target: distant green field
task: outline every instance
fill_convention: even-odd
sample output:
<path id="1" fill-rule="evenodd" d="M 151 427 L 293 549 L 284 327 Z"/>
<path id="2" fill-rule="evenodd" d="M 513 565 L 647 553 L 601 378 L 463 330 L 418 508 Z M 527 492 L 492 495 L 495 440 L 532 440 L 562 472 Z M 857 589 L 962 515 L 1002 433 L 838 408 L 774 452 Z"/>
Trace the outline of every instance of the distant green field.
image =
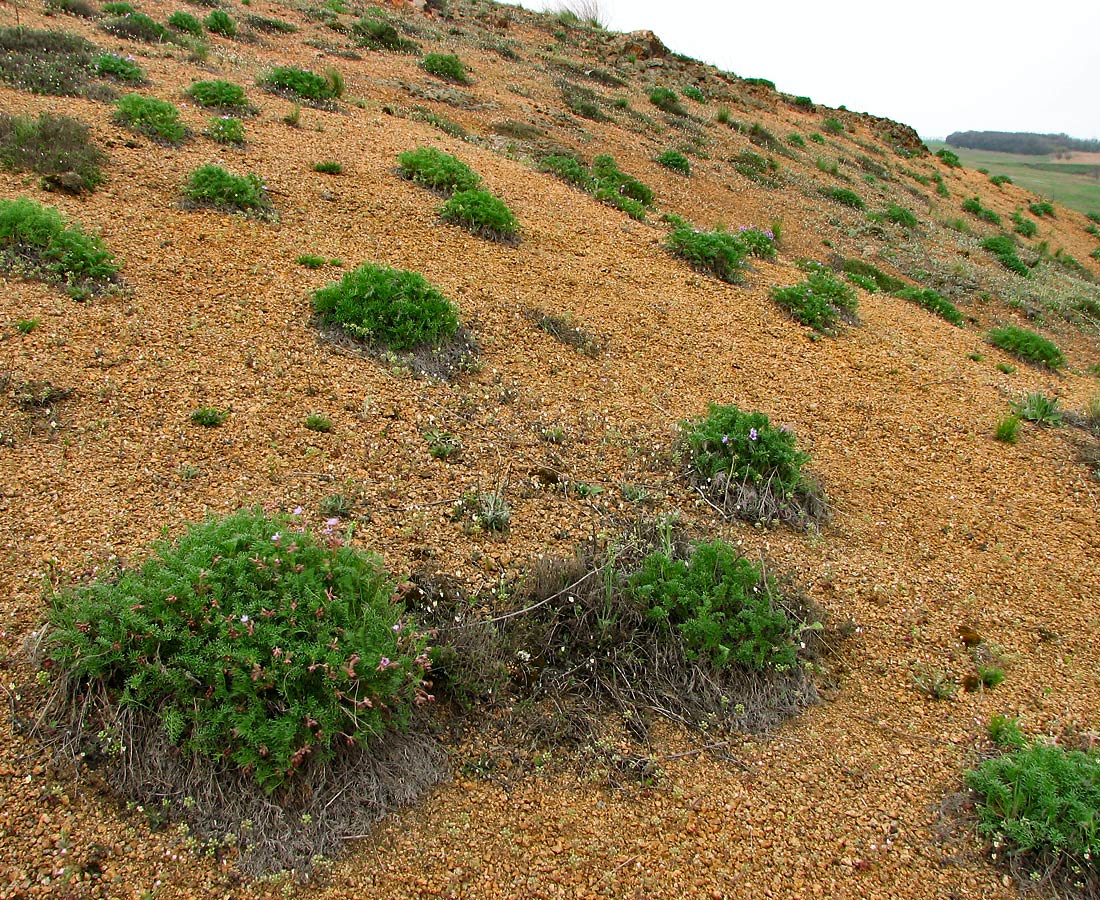
<path id="1" fill-rule="evenodd" d="M 1100 211 L 1100 179 L 1096 178 L 1097 166 L 1058 162 L 1051 155 L 1035 156 L 951 147 L 942 142 L 926 141 L 927 146 L 934 152 L 945 147 L 955 152 L 966 167 L 974 169 L 984 168 L 989 170 L 990 175 L 1007 175 L 1018 185 L 1054 201 L 1081 212 Z"/>

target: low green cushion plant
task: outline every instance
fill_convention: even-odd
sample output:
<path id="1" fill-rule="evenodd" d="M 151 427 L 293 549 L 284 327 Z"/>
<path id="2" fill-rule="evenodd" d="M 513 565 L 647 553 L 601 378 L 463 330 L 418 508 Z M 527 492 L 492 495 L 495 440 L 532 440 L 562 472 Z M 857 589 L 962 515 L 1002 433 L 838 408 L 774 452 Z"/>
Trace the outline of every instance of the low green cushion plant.
<path id="1" fill-rule="evenodd" d="M 855 291 L 848 285 L 838 279 L 823 265 L 808 262 L 804 267 L 808 277 L 802 282 L 788 287 L 774 287 L 771 292 L 773 300 L 800 322 L 823 334 L 835 334 L 840 319 L 854 314 L 857 306 Z"/>
<path id="2" fill-rule="evenodd" d="M 668 239 L 668 249 L 675 255 L 687 261 L 696 269 L 707 272 L 728 283 L 739 283 L 747 251 L 734 236 L 724 231 L 703 232 L 684 225 L 673 230 Z"/>
<path id="3" fill-rule="evenodd" d="M 74 694 L 108 696 L 112 705 L 153 721 L 180 750 L 244 771 L 270 794 L 294 780 L 302 770 L 326 764 L 344 749 L 406 724 L 416 700 L 424 699 L 425 641 L 393 600 L 393 585 L 377 558 L 334 540 L 319 541 L 292 519 L 246 510 L 192 526 L 174 542 L 159 544 L 145 563 L 52 595 L 44 650 L 56 676 L 65 679 Z"/>
<path id="4" fill-rule="evenodd" d="M 836 202 L 849 207 L 860 210 L 864 209 L 865 204 L 861 197 L 855 192 L 847 188 L 823 188 L 821 191 L 823 195 Z"/>
<path id="5" fill-rule="evenodd" d="M 910 286 L 908 283 L 881 270 L 872 264 L 862 260 L 847 257 L 842 264 L 842 270 L 849 275 L 858 275 L 872 281 L 879 290 L 888 293 L 894 293 L 902 290 Z"/>
<path id="6" fill-rule="evenodd" d="M 797 665 L 796 624 L 776 602 L 775 584 L 763 574 L 762 570 L 723 541 L 697 545 L 688 561 L 673 559 L 661 551 L 648 555 L 629 583 L 630 592 L 643 607 L 648 618 L 677 632 L 690 659 L 704 658 L 717 668 L 737 666 L 753 671 L 788 670 Z"/>
<path id="7" fill-rule="evenodd" d="M 961 161 L 957 154 L 945 148 L 936 151 L 936 156 L 949 168 L 961 168 Z"/>
<path id="8" fill-rule="evenodd" d="M 230 82 L 221 79 L 215 80 L 194 82 L 186 91 L 187 96 L 200 106 L 206 108 L 217 108 L 236 111 L 248 110 L 248 102 L 243 88 Z"/>
<path id="9" fill-rule="evenodd" d="M 339 282 L 330 284 L 316 291 L 311 298 L 314 311 L 321 322 L 338 327 L 354 337 L 398 351 L 410 350 L 423 345 L 437 344 L 453 336 L 459 326 L 457 312 L 448 299 L 417 273 L 367 263 L 344 275 Z"/>
<path id="10" fill-rule="evenodd" d="M 168 40 L 169 36 L 168 30 L 149 16 L 140 12 L 131 12 L 108 20 L 102 26 L 104 31 L 119 37 L 151 43 L 162 43 Z"/>
<path id="11" fill-rule="evenodd" d="M 72 118 L 43 113 L 36 118 L 0 114 L 0 165 L 14 171 L 32 171 L 43 176 L 48 184 L 59 183 L 67 190 L 74 192 L 94 189 L 104 180 L 100 168 L 107 160 L 106 154 L 91 140 L 89 126 Z"/>
<path id="12" fill-rule="evenodd" d="M 192 14 L 182 11 L 175 11 L 169 17 L 167 21 L 168 27 L 176 31 L 186 33 L 194 36 L 198 36 L 202 34 L 202 26 L 199 20 Z"/>
<path id="13" fill-rule="evenodd" d="M 142 84 L 147 80 L 142 68 L 137 64 L 132 56 L 123 57 L 113 53 L 105 53 L 97 57 L 94 63 L 96 75 L 102 78 L 108 78 L 128 84 Z"/>
<path id="14" fill-rule="evenodd" d="M 464 163 L 452 155 L 434 148 L 420 147 L 414 150 L 401 153 L 398 158 L 400 176 L 448 196 L 456 191 L 468 191 L 477 188 L 480 183 L 480 177 Z"/>
<path id="15" fill-rule="evenodd" d="M 465 67 L 459 57 L 453 54 L 429 53 L 424 56 L 421 62 L 421 67 L 428 73 L 436 77 L 461 84 L 468 84 L 470 79 Z"/>
<path id="16" fill-rule="evenodd" d="M 648 206 L 653 202 L 653 192 L 648 186 L 619 169 L 613 157 L 609 155 L 600 155 L 594 158 L 590 169 L 572 157 L 555 155 L 543 158 L 540 168 L 595 196 L 600 200 L 624 211 L 634 219 L 643 220 Z"/>
<path id="17" fill-rule="evenodd" d="M 93 71 L 93 64 L 97 51 L 95 46 L 79 35 L 65 32 L 13 27 L 0 28 L 0 80 L 12 86 L 38 94 L 61 96 L 80 95 Z"/>
<path id="18" fill-rule="evenodd" d="M 389 22 L 378 18 L 362 18 L 352 28 L 352 34 L 357 46 L 363 47 L 374 50 L 386 50 L 402 53 L 418 53 L 420 48 L 415 42 L 401 36 L 396 27 Z"/>
<path id="19" fill-rule="evenodd" d="M 686 156 L 678 151 L 672 150 L 667 150 L 656 157 L 656 162 L 660 165 L 673 171 L 686 176 L 690 176 L 691 172 L 691 168 L 690 163 Z"/>
<path id="20" fill-rule="evenodd" d="M 237 33 L 237 25 L 230 15 L 223 10 L 219 9 L 213 9 L 203 21 L 203 27 L 209 32 L 219 34 L 226 37 L 235 37 Z"/>
<path id="21" fill-rule="evenodd" d="M 980 219 L 994 225 L 1000 225 L 1001 221 L 1000 215 L 990 209 L 983 207 L 978 197 L 974 197 L 963 201 L 961 208 L 965 211 L 974 215 Z"/>
<path id="22" fill-rule="evenodd" d="M 289 66 L 278 66 L 265 73 L 259 80 L 260 85 L 271 92 L 318 104 L 326 104 L 340 97 L 340 86 L 334 78 L 319 75 L 311 71 Z"/>
<path id="23" fill-rule="evenodd" d="M 1053 342 L 1031 330 L 1012 325 L 992 329 L 986 337 L 989 342 L 1027 362 L 1055 370 L 1062 368 L 1065 364 L 1064 355 Z"/>
<path id="24" fill-rule="evenodd" d="M 215 116 L 210 119 L 209 125 L 205 133 L 208 137 L 217 143 L 227 145 L 242 146 L 245 142 L 244 126 L 240 119 L 228 116 Z"/>
<path id="25" fill-rule="evenodd" d="M 261 177 L 253 173 L 243 176 L 236 176 L 216 164 L 207 164 L 192 172 L 184 188 L 185 197 L 193 203 L 218 209 L 257 214 L 269 213 L 272 206 Z"/>
<path id="26" fill-rule="evenodd" d="M 573 157 L 560 155 L 551 155 L 542 159 L 539 168 L 580 189 L 590 193 L 594 192 L 595 181 L 588 167 Z"/>
<path id="27" fill-rule="evenodd" d="M 181 120 L 179 110 L 173 103 L 133 93 L 124 96 L 117 101 L 113 119 L 116 123 L 155 139 L 171 144 L 178 144 L 188 136 L 188 129 Z"/>
<path id="28" fill-rule="evenodd" d="M 0 257 L 7 268 L 16 268 L 21 274 L 65 284 L 74 296 L 81 297 L 116 280 L 118 265 L 97 236 L 87 234 L 77 226 L 71 225 L 57 208 L 43 205 L 27 197 L 11 200 L 0 200 Z"/>
<path id="29" fill-rule="evenodd" d="M 990 237 L 983 241 L 982 248 L 989 252 L 1006 268 L 1023 277 L 1030 277 L 1031 271 L 1025 263 L 1018 257 L 1016 244 L 1011 236 L 1002 234 Z"/>
<path id="30" fill-rule="evenodd" d="M 1055 217 L 1055 210 L 1053 204 L 1048 201 L 1038 201 L 1029 204 L 1028 208 L 1031 213 L 1038 217 L 1048 216 Z"/>
<path id="31" fill-rule="evenodd" d="M 440 209 L 440 215 L 443 220 L 466 228 L 474 233 L 493 240 L 507 242 L 513 241 L 518 237 L 519 226 L 515 216 L 505 203 L 488 191 L 476 189 L 455 192 Z"/>
<path id="32" fill-rule="evenodd" d="M 932 312 L 954 325 L 959 326 L 963 325 L 965 318 L 955 304 L 934 290 L 915 287 L 906 287 L 895 292 L 895 296 L 912 302 Z"/>
<path id="33" fill-rule="evenodd" d="M 663 111 L 675 115 L 686 116 L 686 111 L 681 104 L 678 96 L 676 92 L 670 88 L 666 87 L 656 87 L 649 93 L 649 99 L 652 104 Z"/>
<path id="34" fill-rule="evenodd" d="M 1028 238 L 1034 237 L 1037 233 L 1038 227 L 1032 220 L 1024 218 L 1019 209 L 1012 213 L 1010 218 L 1014 224 L 1014 231 L 1023 237 Z"/>
<path id="35" fill-rule="evenodd" d="M 907 228 L 916 228 L 919 222 L 915 214 L 905 208 L 895 204 L 891 204 L 886 208 L 882 214 L 882 218 L 887 221 L 901 226 Z"/>

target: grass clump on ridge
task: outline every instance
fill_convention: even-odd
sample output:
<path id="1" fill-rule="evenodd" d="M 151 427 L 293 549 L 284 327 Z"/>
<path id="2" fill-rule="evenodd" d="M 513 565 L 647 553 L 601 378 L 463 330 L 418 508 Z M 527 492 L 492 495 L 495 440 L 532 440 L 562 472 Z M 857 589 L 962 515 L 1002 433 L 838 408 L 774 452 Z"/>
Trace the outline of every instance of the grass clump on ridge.
<path id="1" fill-rule="evenodd" d="M 440 216 L 443 220 L 463 227 L 475 234 L 495 241 L 511 243 L 517 240 L 519 232 L 519 226 L 515 216 L 505 203 L 488 191 L 476 189 L 455 192 L 443 205 L 440 210 Z"/>
<path id="2" fill-rule="evenodd" d="M 175 105 L 167 101 L 132 93 L 119 98 L 115 105 L 115 111 L 112 117 L 114 122 L 153 139 L 172 145 L 177 145 L 189 136 L 189 131 L 180 118 L 180 111 Z"/>
<path id="3" fill-rule="evenodd" d="M 743 411 L 735 405 L 710 404 L 708 415 L 681 423 L 681 441 L 692 479 L 713 503 L 728 514 L 751 521 L 769 523 L 777 519 L 797 526 L 822 521 L 827 515 L 825 501 L 819 489 L 802 474 L 803 466 L 810 461 L 809 455 L 797 449 L 795 435 L 788 428 L 774 427 L 764 413 Z"/>
<path id="4" fill-rule="evenodd" d="M 107 160 L 106 154 L 90 139 L 88 126 L 72 118 L 43 113 L 36 118 L 0 113 L 0 164 L 13 171 L 32 171 L 44 177 L 44 185 L 76 193 L 93 190 L 104 180 L 99 167 Z"/>
<path id="5" fill-rule="evenodd" d="M 468 191 L 476 189 L 480 183 L 480 177 L 464 163 L 452 155 L 433 148 L 421 147 L 414 150 L 401 153 L 398 158 L 399 175 L 447 196 L 457 191 Z"/>
<path id="6" fill-rule="evenodd" d="M 324 77 L 308 70 L 290 66 L 276 66 L 262 76 L 258 82 L 260 86 L 272 93 L 320 106 L 329 106 L 343 94 L 343 81 L 338 72 L 330 70 Z"/>
<path id="7" fill-rule="evenodd" d="M 250 108 L 243 88 L 238 85 L 221 79 L 207 81 L 197 81 L 190 85 L 185 92 L 188 97 L 201 107 L 206 108 L 222 109 L 230 111 L 246 111 Z"/>
<path id="8" fill-rule="evenodd" d="M 673 115 L 686 116 L 687 112 L 680 102 L 679 97 L 675 91 L 667 87 L 655 87 L 649 94 L 650 103 L 662 111 Z"/>
<path id="9" fill-rule="evenodd" d="M 1023 882 L 1042 881 L 1066 898 L 1095 897 L 1100 889 L 1100 834 L 1094 825 L 1100 804 L 1100 759 L 1094 751 L 1072 750 L 1060 745 L 1026 740 L 1015 721 L 997 717 L 990 727 L 990 734 L 1002 752 L 985 760 L 966 774 L 967 785 L 977 798 L 976 812 L 979 832 L 991 841 L 993 854 Z"/>
<path id="10" fill-rule="evenodd" d="M 801 265 L 808 278 L 798 284 L 787 287 L 774 287 L 771 292 L 773 300 L 798 321 L 823 334 L 836 335 L 839 320 L 853 320 L 857 305 L 855 292 L 851 287 L 838 279 L 822 263 L 808 262 Z"/>
<path id="11" fill-rule="evenodd" d="M 356 338 L 397 351 L 411 350 L 420 346 L 440 343 L 454 336 L 459 324 L 456 308 L 418 273 L 365 263 L 358 268 L 345 274 L 341 280 L 317 290 L 311 297 L 314 310 L 320 322 L 335 326 Z"/>
<path id="12" fill-rule="evenodd" d="M 63 32 L 17 28 L 1 28 L 0 33 L 0 79 L 11 86 L 37 94 L 60 96 L 73 96 L 81 94 L 88 79 L 92 74 L 96 47 L 79 35 Z"/>
<path id="13" fill-rule="evenodd" d="M 207 164 L 192 172 L 184 188 L 184 195 L 191 204 L 224 211 L 239 212 L 267 218 L 272 212 L 273 207 L 261 177 L 253 173 L 243 176 L 235 176 L 220 166 Z"/>
<path id="14" fill-rule="evenodd" d="M 425 55 L 421 61 L 421 66 L 427 73 L 443 80 L 465 85 L 470 83 L 470 78 L 464 65 L 457 55 L 452 54 L 430 53 Z"/>
<path id="15" fill-rule="evenodd" d="M 955 304 L 934 290 L 915 287 L 906 287 L 895 292 L 895 296 L 915 303 L 925 309 L 939 316 L 953 325 L 962 326 L 966 319 Z"/>
<path id="16" fill-rule="evenodd" d="M 1030 277 L 1031 271 L 1025 263 L 1018 256 L 1015 242 L 1010 235 L 1001 234 L 985 239 L 981 245 L 983 249 L 989 252 L 1006 268 L 1023 277 Z"/>
<path id="17" fill-rule="evenodd" d="M 39 653 L 52 679 L 48 710 L 108 758 L 109 779 L 125 796 L 139 799 L 155 783 L 158 806 L 224 835 L 228 824 L 247 852 L 252 841 L 261 852 L 276 828 L 276 844 L 309 844 L 308 855 L 340 846 L 340 826 L 326 820 L 340 809 L 327 804 L 349 789 L 355 804 L 369 804 L 376 819 L 387 805 L 369 792 L 369 781 L 349 774 L 385 761 L 386 740 L 400 740 L 418 704 L 431 700 L 425 679 L 429 661 L 425 638 L 394 598 L 394 585 L 377 557 L 345 544 L 329 526 L 326 535 L 315 537 L 295 519 L 248 509 L 192 525 L 175 541 L 158 544 L 143 563 L 53 594 Z M 302 851 L 301 846 L 274 852 L 274 868 Z M 323 796 L 319 807 L 298 808 L 317 792 Z M 246 825 L 255 809 L 264 817 Z"/>
<path id="18" fill-rule="evenodd" d="M 1064 355 L 1054 343 L 1031 330 L 1012 325 L 992 329 L 987 336 L 989 343 L 1027 362 L 1057 371 L 1065 365 Z"/>
<path id="19" fill-rule="evenodd" d="M 70 294 L 79 300 L 117 281 L 118 264 L 96 236 L 87 234 L 77 226 L 69 225 L 62 213 L 54 207 L 44 206 L 27 197 L 13 200 L 0 200 L 0 259 L 7 270 L 23 276 L 66 285 Z"/>

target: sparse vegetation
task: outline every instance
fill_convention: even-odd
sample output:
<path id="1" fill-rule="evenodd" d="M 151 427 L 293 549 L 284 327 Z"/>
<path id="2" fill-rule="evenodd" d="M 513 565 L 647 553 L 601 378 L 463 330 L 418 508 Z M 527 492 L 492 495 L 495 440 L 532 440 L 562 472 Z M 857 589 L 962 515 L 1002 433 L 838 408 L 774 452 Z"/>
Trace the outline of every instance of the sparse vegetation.
<path id="1" fill-rule="evenodd" d="M 512 212 L 505 203 L 488 191 L 477 189 L 456 191 L 440 208 L 440 217 L 445 221 L 462 226 L 475 234 L 495 241 L 510 242 L 517 240 L 519 232 L 519 224 Z"/>
<path id="2" fill-rule="evenodd" d="M 965 317 L 953 303 L 934 290 L 915 287 L 906 287 L 894 292 L 898 297 L 915 303 L 923 308 L 932 312 L 954 325 L 961 326 L 965 323 Z"/>
<path id="3" fill-rule="evenodd" d="M 205 30 L 211 33 L 218 34 L 225 37 L 232 38 L 237 35 L 237 27 L 236 23 L 232 17 L 222 9 L 214 9 L 207 15 L 202 24 Z"/>
<path id="4" fill-rule="evenodd" d="M 1023 237 L 1028 238 L 1034 237 L 1038 229 L 1036 224 L 1032 220 L 1024 218 L 1019 210 L 1015 210 L 1010 217 L 1014 225 L 1014 231 Z"/>
<path id="5" fill-rule="evenodd" d="M 210 428 L 222 426 L 228 419 L 229 411 L 206 405 L 199 407 L 192 412 L 190 418 L 193 423 L 200 426 Z"/>
<path id="6" fill-rule="evenodd" d="M 1014 413 L 1021 419 L 1046 427 L 1059 427 L 1062 422 L 1062 411 L 1057 397 L 1048 397 L 1040 392 L 1029 392 L 1023 399 L 1013 405 Z"/>
<path id="7" fill-rule="evenodd" d="M 964 200 L 961 206 L 963 210 L 990 224 L 997 225 L 1001 225 L 1001 217 L 993 210 L 983 207 L 979 198 L 975 197 Z"/>
<path id="8" fill-rule="evenodd" d="M 675 91 L 667 87 L 656 87 L 649 93 L 649 99 L 652 104 L 663 111 L 674 115 L 685 116 L 687 112 L 679 101 L 679 97 Z"/>
<path id="9" fill-rule="evenodd" d="M 130 12 L 123 15 L 108 19 L 102 26 L 103 30 L 117 37 L 149 43 L 162 43 L 168 40 L 169 32 L 165 27 L 149 16 L 140 12 Z"/>
<path id="10" fill-rule="evenodd" d="M 865 209 L 865 203 L 859 195 L 849 188 L 822 188 L 821 191 L 823 195 L 836 202 L 849 207 L 860 210 Z"/>
<path id="11" fill-rule="evenodd" d="M 201 22 L 192 14 L 182 11 L 175 11 L 169 17 L 167 21 L 168 27 L 173 30 L 194 36 L 200 36 L 203 31 Z"/>
<path id="12" fill-rule="evenodd" d="M 1055 210 L 1052 203 L 1044 200 L 1031 203 L 1028 207 L 1029 211 L 1037 217 L 1045 217 L 1043 216 L 1055 217 Z"/>
<path id="13" fill-rule="evenodd" d="M 335 326 L 355 337 L 370 343 L 384 345 L 396 351 L 410 350 L 418 346 L 436 344 L 451 337 L 458 327 L 457 313 L 452 304 L 420 274 L 366 263 L 346 275 L 342 279 L 315 292 L 311 297 L 314 311 L 323 323 Z"/>
<path id="14" fill-rule="evenodd" d="M 427 73 L 443 80 L 465 85 L 471 83 L 466 68 L 459 57 L 453 54 L 429 53 L 424 56 L 421 62 L 421 66 Z"/>
<path id="15" fill-rule="evenodd" d="M 262 178 L 254 173 L 237 177 L 216 164 L 207 164 L 192 172 L 184 189 L 185 196 L 193 204 L 231 212 L 239 212 L 263 217 L 272 214 L 273 208 Z"/>
<path id="16" fill-rule="evenodd" d="M 63 32 L 8 27 L 0 29 L 0 79 L 11 86 L 37 94 L 67 96 L 80 95 L 93 71 L 96 47 L 79 35 Z"/>
<path id="17" fill-rule="evenodd" d="M 401 53 L 418 53 L 420 48 L 415 42 L 407 38 L 402 37 L 394 25 L 387 21 L 377 18 L 362 18 L 352 28 L 352 34 L 357 46 L 373 50 L 385 50 Z"/>
<path id="18" fill-rule="evenodd" d="M 935 155 L 939 158 L 944 165 L 949 168 L 961 168 L 962 164 L 957 154 L 950 150 L 944 148 L 937 151 Z"/>
<path id="19" fill-rule="evenodd" d="M 189 131 L 180 118 L 180 111 L 173 103 L 133 93 L 124 96 L 116 102 L 115 111 L 112 118 L 115 123 L 159 141 L 172 145 L 178 144 L 188 137 Z"/>
<path id="20" fill-rule="evenodd" d="M 1054 343 L 1031 330 L 1012 325 L 992 329 L 986 337 L 990 343 L 1006 351 L 1027 362 L 1054 370 L 1062 368 L 1065 364 L 1064 355 Z"/>
<path id="21" fill-rule="evenodd" d="M 1002 234 L 991 237 L 983 241 L 982 248 L 991 253 L 1006 268 L 1023 277 L 1031 276 L 1031 271 L 1025 263 L 1018 257 L 1016 245 L 1011 236 Z"/>
<path id="22" fill-rule="evenodd" d="M 104 180 L 100 168 L 106 162 L 106 154 L 90 139 L 88 126 L 72 118 L 43 113 L 36 118 L 17 116 L 0 113 L 0 164 L 13 171 L 32 171 L 43 177 L 45 186 L 77 193 L 93 190 Z"/>
<path id="23" fill-rule="evenodd" d="M 552 155 L 543 159 L 540 165 L 542 169 L 591 194 L 607 204 L 623 210 L 634 219 L 643 220 L 647 209 L 653 200 L 653 191 L 637 179 L 621 171 L 612 156 L 602 155 L 593 158 L 591 170 L 573 157 Z"/>
<path id="24" fill-rule="evenodd" d="M 798 321 L 823 334 L 835 334 L 840 320 L 853 320 L 857 305 L 855 292 L 851 287 L 838 279 L 823 265 L 816 263 L 808 263 L 803 267 L 808 276 L 803 282 L 787 287 L 774 287 L 771 292 L 773 300 Z"/>

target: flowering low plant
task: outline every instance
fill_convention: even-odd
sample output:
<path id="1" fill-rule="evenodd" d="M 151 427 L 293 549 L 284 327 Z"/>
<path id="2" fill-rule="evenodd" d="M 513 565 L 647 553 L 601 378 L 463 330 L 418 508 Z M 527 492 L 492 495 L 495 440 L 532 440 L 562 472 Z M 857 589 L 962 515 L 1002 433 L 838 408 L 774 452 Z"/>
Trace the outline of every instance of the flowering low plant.
<path id="1" fill-rule="evenodd" d="M 176 542 L 160 544 L 146 563 L 51 596 L 44 665 L 54 671 L 78 707 L 87 698 L 109 696 L 112 708 L 154 717 L 171 742 L 184 750 L 246 771 L 270 794 L 291 780 L 300 769 L 329 761 L 340 750 L 406 724 L 414 705 L 430 700 L 426 639 L 407 618 L 379 559 L 344 544 L 336 533 L 316 539 L 292 517 L 269 516 L 254 508 L 193 525 Z"/>

